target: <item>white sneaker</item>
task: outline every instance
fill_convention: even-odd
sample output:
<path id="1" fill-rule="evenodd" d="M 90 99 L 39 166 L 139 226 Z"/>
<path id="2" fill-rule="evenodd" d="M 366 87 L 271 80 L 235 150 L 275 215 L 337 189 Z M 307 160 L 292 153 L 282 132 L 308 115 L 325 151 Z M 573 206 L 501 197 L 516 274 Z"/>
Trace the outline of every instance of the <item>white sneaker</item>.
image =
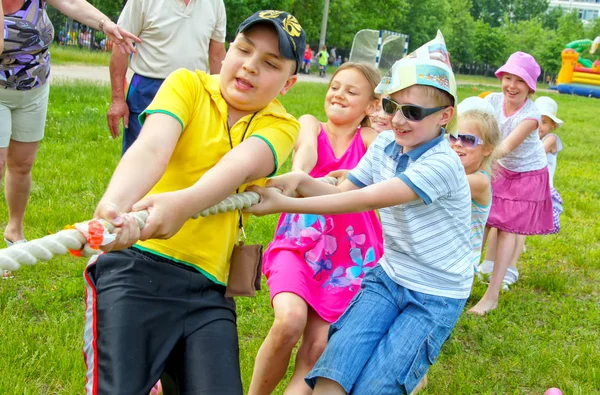
<path id="1" fill-rule="evenodd" d="M 519 273 L 517 268 L 515 267 L 509 267 L 505 276 L 504 277 L 502 285 L 502 289 L 506 291 L 510 290 L 510 287 L 517 281 L 519 277 Z"/>
<path id="2" fill-rule="evenodd" d="M 477 268 L 476 273 L 477 277 L 482 281 L 488 283 L 494 268 L 494 261 L 488 260 L 484 260 Z"/>

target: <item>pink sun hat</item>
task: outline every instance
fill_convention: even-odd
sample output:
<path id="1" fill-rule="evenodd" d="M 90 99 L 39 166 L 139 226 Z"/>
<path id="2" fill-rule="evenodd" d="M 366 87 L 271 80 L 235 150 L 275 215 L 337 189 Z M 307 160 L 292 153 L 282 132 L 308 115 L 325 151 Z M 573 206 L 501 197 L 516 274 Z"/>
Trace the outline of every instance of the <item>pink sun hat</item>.
<path id="1" fill-rule="evenodd" d="M 507 73 L 513 74 L 523 79 L 530 89 L 534 92 L 536 91 L 536 83 L 541 71 L 540 67 L 534 58 L 529 54 L 522 52 L 514 52 L 509 58 L 506 63 L 497 70 L 494 74 L 500 79 L 502 79 L 502 74 Z"/>

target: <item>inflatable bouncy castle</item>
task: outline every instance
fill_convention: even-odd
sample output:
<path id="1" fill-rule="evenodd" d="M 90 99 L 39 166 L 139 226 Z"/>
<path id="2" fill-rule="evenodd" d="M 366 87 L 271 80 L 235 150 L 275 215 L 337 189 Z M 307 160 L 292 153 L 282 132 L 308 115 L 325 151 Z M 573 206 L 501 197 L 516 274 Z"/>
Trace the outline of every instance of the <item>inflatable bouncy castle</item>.
<path id="1" fill-rule="evenodd" d="M 590 53 L 594 53 L 600 43 L 600 36 L 593 40 L 580 40 L 569 43 L 566 48 L 562 52 L 562 66 L 556 81 L 557 86 L 549 87 L 562 93 L 591 97 L 600 98 L 600 61 L 591 62 L 590 60 L 580 57 L 580 53 L 584 50 L 591 46 Z"/>

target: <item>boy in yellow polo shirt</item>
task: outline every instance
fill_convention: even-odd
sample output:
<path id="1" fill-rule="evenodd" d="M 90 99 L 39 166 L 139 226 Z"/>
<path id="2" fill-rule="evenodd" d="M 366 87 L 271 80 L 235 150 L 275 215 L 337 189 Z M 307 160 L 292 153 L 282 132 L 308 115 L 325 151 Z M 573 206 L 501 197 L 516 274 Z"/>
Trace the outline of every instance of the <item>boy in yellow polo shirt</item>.
<path id="1" fill-rule="evenodd" d="M 234 301 L 224 296 L 230 256 L 237 238 L 239 214 L 235 212 L 191 220 L 192 215 L 220 201 L 237 189 L 243 191 L 249 184 L 264 184 L 265 177 L 274 175 L 291 151 L 299 130 L 299 124 L 274 97 L 284 94 L 295 84 L 305 45 L 305 34 L 295 17 L 281 11 L 259 11 L 242 23 L 223 63 L 220 76 L 212 76 L 199 71 L 177 70 L 166 79 L 152 103 L 140 117 L 143 127 L 139 137 L 122 158 L 95 213 L 118 226 L 117 239 L 110 247 L 117 251 L 102 255 L 86 268 L 87 307 L 84 351 L 88 368 L 86 390 L 88 394 L 147 394 L 164 371 L 172 377 L 179 394 L 242 394 Z M 150 215 L 141 233 L 131 218 L 121 213 L 148 208 Z M 144 240 L 126 249 L 139 239 Z"/>

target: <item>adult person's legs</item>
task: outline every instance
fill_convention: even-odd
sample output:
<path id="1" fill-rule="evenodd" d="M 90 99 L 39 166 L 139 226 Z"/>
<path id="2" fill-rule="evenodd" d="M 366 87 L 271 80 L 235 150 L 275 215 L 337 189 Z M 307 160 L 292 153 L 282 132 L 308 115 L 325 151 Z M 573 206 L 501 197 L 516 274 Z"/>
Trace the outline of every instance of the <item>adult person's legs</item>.
<path id="1" fill-rule="evenodd" d="M 23 223 L 27 204 L 29 200 L 32 182 L 31 172 L 37 153 L 39 142 L 25 143 L 12 140 L 8 148 L 5 184 L 5 195 L 8 208 L 8 216 L 9 220 L 4 232 L 4 237 L 8 240 L 14 242 L 24 240 Z"/>
<path id="2" fill-rule="evenodd" d="M 142 127 L 139 121 L 139 116 L 151 103 L 163 82 L 163 79 L 154 79 L 135 74 L 132 78 L 127 94 L 126 103 L 129 109 L 129 120 L 127 126 L 124 130 L 122 149 L 122 155 L 132 145 L 139 135 Z"/>
<path id="3" fill-rule="evenodd" d="M 7 203 L 9 220 L 4 232 L 4 238 L 12 243 L 24 239 L 23 226 L 25 211 L 29 199 L 31 188 L 31 172 L 36 156 L 39 144 L 44 134 L 45 123 L 48 104 L 49 84 L 45 83 L 42 87 L 26 91 L 0 90 L 0 148 L 0 178 L 6 172 L 5 187 L 5 195 Z M 6 143 L 7 138 L 11 139 L 7 147 Z"/>

